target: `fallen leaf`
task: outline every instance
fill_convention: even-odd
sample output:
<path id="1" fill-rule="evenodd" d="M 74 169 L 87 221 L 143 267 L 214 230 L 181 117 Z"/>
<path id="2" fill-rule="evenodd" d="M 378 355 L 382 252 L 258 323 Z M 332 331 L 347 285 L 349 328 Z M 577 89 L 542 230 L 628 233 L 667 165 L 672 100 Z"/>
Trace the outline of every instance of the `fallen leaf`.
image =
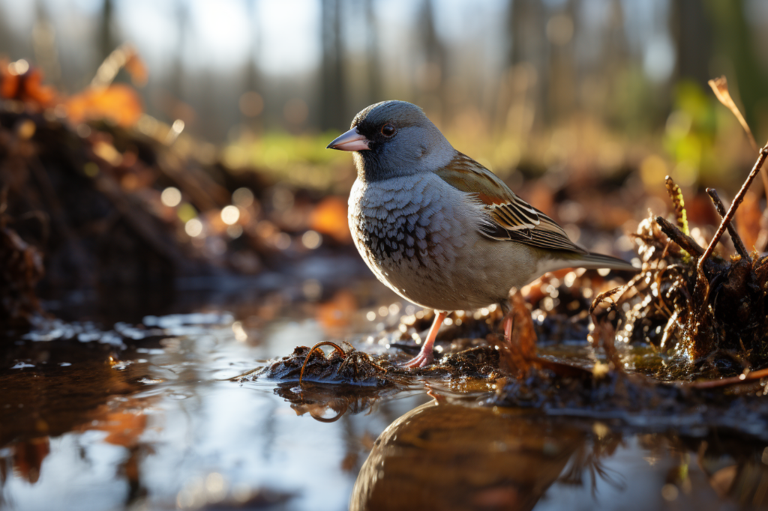
<path id="1" fill-rule="evenodd" d="M 53 105 L 56 95 L 55 89 L 49 86 L 42 85 L 43 74 L 38 68 L 30 66 L 25 72 L 19 74 L 15 70 L 13 63 L 9 63 L 5 60 L 0 60 L 0 97 L 10 99 L 21 101 L 25 103 L 34 105 L 40 108 L 45 108 Z"/>
<path id="2" fill-rule="evenodd" d="M 310 225 L 312 229 L 326 235 L 333 237 L 336 241 L 344 243 L 351 241 L 351 236 L 348 225 L 347 216 L 347 205 L 345 200 L 339 197 L 328 197 L 319 203 L 310 216 Z"/>
<path id="3" fill-rule="evenodd" d="M 143 108 L 141 100 L 135 90 L 129 86 L 122 84 L 114 84 L 104 88 L 89 88 L 80 93 L 65 100 L 64 105 L 71 121 L 77 123 L 92 120 L 108 119 L 119 125 L 127 127 L 135 124 L 143 114 Z"/>

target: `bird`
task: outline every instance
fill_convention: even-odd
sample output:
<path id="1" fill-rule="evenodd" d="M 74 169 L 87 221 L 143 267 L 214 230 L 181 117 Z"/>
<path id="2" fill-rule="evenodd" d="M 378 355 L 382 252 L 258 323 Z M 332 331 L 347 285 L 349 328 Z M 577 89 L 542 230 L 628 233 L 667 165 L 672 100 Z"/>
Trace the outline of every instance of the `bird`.
<path id="1" fill-rule="evenodd" d="M 404 101 L 390 100 L 368 106 L 355 116 L 349 130 L 332 141 L 326 148 L 352 152 L 357 175 L 348 200 L 348 221 L 354 244 L 367 265 L 379 280 L 407 301 L 435 311 L 435 319 L 418 355 L 404 363 L 403 367 L 425 367 L 434 361 L 433 349 L 438 330 L 449 312 L 482 308 L 498 303 L 507 311 L 509 291 L 514 287 L 520 288 L 547 272 L 572 267 L 637 271 L 629 262 L 609 256 L 590 252 L 572 241 L 557 223 L 519 197 L 497 176 L 475 160 L 456 150 L 420 107 Z M 508 340 L 511 334 L 512 317 L 506 313 L 503 329 Z"/>

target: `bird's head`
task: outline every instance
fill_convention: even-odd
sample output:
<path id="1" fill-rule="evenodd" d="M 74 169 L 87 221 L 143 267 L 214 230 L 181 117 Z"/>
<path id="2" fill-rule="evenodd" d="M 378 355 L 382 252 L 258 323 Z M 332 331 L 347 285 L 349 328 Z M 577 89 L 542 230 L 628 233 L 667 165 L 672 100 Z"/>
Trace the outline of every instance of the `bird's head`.
<path id="1" fill-rule="evenodd" d="M 351 129 L 334 140 L 326 147 L 339 150 L 353 151 L 359 178 L 370 182 L 410 175 L 422 172 L 432 172 L 448 164 L 454 157 L 455 151 L 448 141 L 418 106 L 402 101 L 386 101 L 369 106 L 357 114 L 351 123 Z"/>

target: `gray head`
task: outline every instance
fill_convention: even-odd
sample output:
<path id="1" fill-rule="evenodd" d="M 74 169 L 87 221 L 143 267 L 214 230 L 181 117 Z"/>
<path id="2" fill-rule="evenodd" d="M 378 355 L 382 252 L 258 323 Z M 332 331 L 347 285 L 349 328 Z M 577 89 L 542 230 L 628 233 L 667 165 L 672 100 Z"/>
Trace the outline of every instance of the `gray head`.
<path id="1" fill-rule="evenodd" d="M 442 134 L 418 106 L 402 101 L 386 101 L 369 106 L 356 115 L 352 122 L 350 130 L 333 141 L 327 148 L 351 151 L 355 151 L 354 155 L 359 178 L 368 181 L 377 181 L 424 172 L 431 172 L 448 164 L 455 155 L 455 151 Z"/>

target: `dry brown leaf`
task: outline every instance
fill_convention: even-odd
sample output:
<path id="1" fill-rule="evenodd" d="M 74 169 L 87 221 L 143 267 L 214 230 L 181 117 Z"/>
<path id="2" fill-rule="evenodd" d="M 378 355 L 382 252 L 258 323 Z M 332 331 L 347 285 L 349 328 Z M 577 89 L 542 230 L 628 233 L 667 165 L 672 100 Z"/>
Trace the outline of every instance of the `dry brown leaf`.
<path id="1" fill-rule="evenodd" d="M 527 374 L 536 355 L 536 335 L 531 314 L 521 293 L 513 287 L 509 296 L 510 310 L 507 317 L 512 320 L 512 326 L 509 338 L 505 337 L 501 343 L 500 357 L 503 369 L 521 379 Z"/>
<path id="2" fill-rule="evenodd" d="M 731 96 L 728 89 L 727 80 L 725 76 L 721 76 L 708 82 L 718 100 L 732 112 L 739 122 L 746 133 L 751 146 L 754 151 L 759 152 L 760 148 L 757 144 L 749 126 Z M 768 175 L 764 172 L 760 172 L 766 195 L 768 198 Z"/>
<path id="3" fill-rule="evenodd" d="M 358 306 L 355 296 L 350 291 L 342 290 L 336 293 L 330 301 L 319 304 L 316 310 L 316 318 L 321 325 L 326 328 L 332 328 L 346 326 L 350 321 Z"/>
<path id="4" fill-rule="evenodd" d="M 56 90 L 51 87 L 42 85 L 42 81 L 43 75 L 39 69 L 30 66 L 27 71 L 21 74 L 17 74 L 12 71 L 11 66 L 7 60 L 0 60 L 0 97 L 8 99 L 13 99 L 42 108 L 45 108 L 53 105 L 56 95 Z"/>
<path id="5" fill-rule="evenodd" d="M 143 113 L 143 108 L 141 100 L 135 90 L 129 86 L 122 84 L 114 84 L 104 88 L 95 88 L 91 87 L 82 92 L 67 99 L 64 103 L 68 116 L 73 123 L 83 122 L 89 120 L 109 119 L 119 125 L 128 127 L 134 125 L 139 119 Z"/>
<path id="6" fill-rule="evenodd" d="M 337 242 L 347 242 L 351 240 L 347 219 L 347 205 L 345 200 L 339 197 L 328 197 L 318 204 L 310 216 L 309 222 L 311 228 L 323 234 L 332 236 Z"/>
<path id="7" fill-rule="evenodd" d="M 752 147 L 755 152 L 759 151 L 759 148 L 750 129 L 743 116 L 730 95 L 728 88 L 727 80 L 725 76 L 722 76 L 718 78 L 709 80 L 708 84 L 709 84 L 718 100 L 732 112 L 739 122 L 745 131 Z"/>

